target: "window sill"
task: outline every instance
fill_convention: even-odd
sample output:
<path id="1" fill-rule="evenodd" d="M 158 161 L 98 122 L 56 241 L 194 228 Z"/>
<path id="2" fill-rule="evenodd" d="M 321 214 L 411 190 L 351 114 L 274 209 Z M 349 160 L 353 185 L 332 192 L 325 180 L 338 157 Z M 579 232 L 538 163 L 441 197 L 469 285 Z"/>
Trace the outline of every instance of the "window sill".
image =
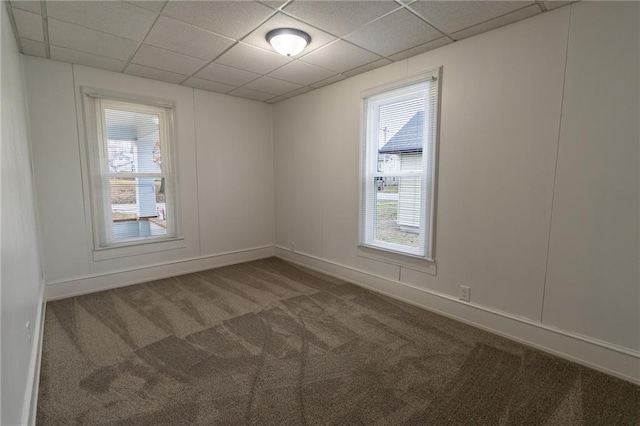
<path id="1" fill-rule="evenodd" d="M 93 252 L 93 261 L 100 261 L 112 259 L 153 253 L 178 249 L 185 248 L 184 237 L 173 237 L 173 238 L 149 241 L 140 241 L 126 245 L 94 249 Z"/>
<path id="2" fill-rule="evenodd" d="M 376 248 L 368 246 L 360 245 L 358 247 L 358 256 L 361 257 L 386 263 L 410 269 L 431 275 L 436 275 L 437 265 L 435 261 L 410 255 L 405 255 L 400 253 L 388 251 L 380 248 Z"/>

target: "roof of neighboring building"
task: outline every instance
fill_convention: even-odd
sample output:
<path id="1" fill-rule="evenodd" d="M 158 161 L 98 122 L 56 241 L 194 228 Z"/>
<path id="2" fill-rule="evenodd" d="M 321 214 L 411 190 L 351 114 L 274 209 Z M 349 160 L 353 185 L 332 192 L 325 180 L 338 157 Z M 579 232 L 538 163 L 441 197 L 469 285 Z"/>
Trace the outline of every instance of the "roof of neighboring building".
<path id="1" fill-rule="evenodd" d="M 379 153 L 384 153 L 388 154 L 397 153 L 411 153 L 422 152 L 423 146 L 423 111 L 418 111 L 385 145 L 379 149 Z"/>

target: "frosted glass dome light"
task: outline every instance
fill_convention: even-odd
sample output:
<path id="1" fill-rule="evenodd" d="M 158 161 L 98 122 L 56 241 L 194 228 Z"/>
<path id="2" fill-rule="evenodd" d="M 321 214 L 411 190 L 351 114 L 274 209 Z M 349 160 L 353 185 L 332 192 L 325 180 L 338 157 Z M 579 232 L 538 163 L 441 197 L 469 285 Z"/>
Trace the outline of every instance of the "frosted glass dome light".
<path id="1" fill-rule="evenodd" d="M 277 52 L 285 56 L 294 56 L 303 51 L 306 46 L 310 43 L 311 37 L 303 31 L 291 28 L 278 28 L 268 32 L 266 36 L 267 40 Z"/>

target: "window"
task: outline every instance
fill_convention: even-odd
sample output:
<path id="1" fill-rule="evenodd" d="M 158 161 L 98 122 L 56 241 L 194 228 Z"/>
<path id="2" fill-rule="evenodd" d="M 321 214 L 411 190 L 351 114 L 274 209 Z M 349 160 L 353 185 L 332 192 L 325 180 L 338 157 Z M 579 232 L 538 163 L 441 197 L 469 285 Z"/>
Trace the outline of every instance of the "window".
<path id="1" fill-rule="evenodd" d="M 363 142 L 361 176 L 362 183 L 361 198 L 360 241 L 362 246 L 433 260 L 433 237 L 438 97 L 438 70 L 430 74 L 363 95 Z"/>
<path id="2" fill-rule="evenodd" d="M 171 145 L 173 121 L 173 107 L 126 101 L 85 93 L 87 134 L 95 248 L 100 249 L 167 240 L 178 236 L 176 177 L 171 157 Z"/>

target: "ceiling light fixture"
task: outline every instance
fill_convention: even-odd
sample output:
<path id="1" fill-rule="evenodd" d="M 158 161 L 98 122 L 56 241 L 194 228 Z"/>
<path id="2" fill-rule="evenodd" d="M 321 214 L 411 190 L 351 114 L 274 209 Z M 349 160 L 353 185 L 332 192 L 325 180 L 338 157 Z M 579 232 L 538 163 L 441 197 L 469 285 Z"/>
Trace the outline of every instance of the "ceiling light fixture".
<path id="1" fill-rule="evenodd" d="M 287 56 L 294 56 L 303 51 L 306 46 L 310 43 L 311 37 L 303 31 L 291 28 L 280 28 L 269 31 L 266 36 L 266 39 L 278 53 Z"/>

